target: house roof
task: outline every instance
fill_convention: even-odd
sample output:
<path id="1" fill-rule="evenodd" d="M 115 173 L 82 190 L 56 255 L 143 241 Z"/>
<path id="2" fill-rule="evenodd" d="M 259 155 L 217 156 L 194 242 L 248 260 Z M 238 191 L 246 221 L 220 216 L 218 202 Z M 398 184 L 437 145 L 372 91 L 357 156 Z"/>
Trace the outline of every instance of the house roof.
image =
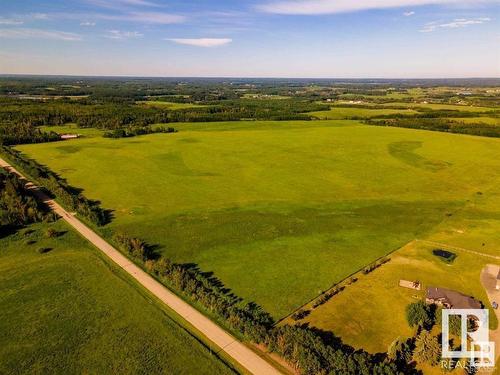
<path id="1" fill-rule="evenodd" d="M 482 308 L 481 303 L 473 297 L 465 295 L 456 291 L 448 289 L 435 287 L 427 287 L 426 298 L 433 300 L 439 300 L 448 304 L 453 308 L 460 309 L 478 309 Z"/>

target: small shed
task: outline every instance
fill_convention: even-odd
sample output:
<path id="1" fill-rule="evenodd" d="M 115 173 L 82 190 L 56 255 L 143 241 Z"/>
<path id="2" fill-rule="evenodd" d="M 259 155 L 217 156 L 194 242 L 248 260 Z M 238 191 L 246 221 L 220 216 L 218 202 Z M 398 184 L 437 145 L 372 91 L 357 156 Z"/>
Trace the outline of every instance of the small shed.
<path id="1" fill-rule="evenodd" d="M 410 289 L 419 290 L 421 289 L 421 283 L 417 280 L 418 281 L 414 281 L 402 280 L 402 278 L 399 282 L 399 286 L 402 287 Z"/>

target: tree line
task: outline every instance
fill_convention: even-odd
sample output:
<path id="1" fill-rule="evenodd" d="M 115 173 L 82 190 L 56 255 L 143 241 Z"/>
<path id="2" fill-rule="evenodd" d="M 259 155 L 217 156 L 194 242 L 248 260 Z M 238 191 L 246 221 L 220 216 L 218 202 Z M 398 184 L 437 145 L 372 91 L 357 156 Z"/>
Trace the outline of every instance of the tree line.
<path id="1" fill-rule="evenodd" d="M 35 199 L 33 195 L 25 186 L 25 181 L 21 180 L 16 174 L 10 173 L 3 169 L 0 169 L 0 235 L 9 227 L 16 227 L 46 220 L 54 219 L 54 215 L 50 213 L 46 207 Z"/>
<path id="2" fill-rule="evenodd" d="M 0 153 L 13 164 L 19 167 L 25 173 L 32 178 L 40 185 L 56 196 L 65 206 L 75 211 L 90 222 L 98 226 L 104 225 L 110 221 L 110 212 L 100 207 L 99 203 L 88 199 L 77 189 L 71 186 L 63 179 L 46 167 L 39 164 L 35 161 L 24 157 L 20 152 L 4 146 L 0 146 Z"/>
<path id="3" fill-rule="evenodd" d="M 436 118 L 431 119 L 427 118 L 400 118 L 396 119 L 377 120 L 373 119 L 367 120 L 364 122 L 369 125 L 382 126 L 389 126 L 406 128 L 419 129 L 444 132 L 473 135 L 488 137 L 500 137 L 500 126 L 479 122 L 468 122 L 452 120 L 448 119 Z"/>
<path id="4" fill-rule="evenodd" d="M 35 126 L 25 123 L 5 123 L 0 125 L 0 145 L 11 145 L 33 143 L 38 143 L 51 142 L 60 140 L 60 135 L 54 132 L 45 132 Z"/>
<path id="5" fill-rule="evenodd" d="M 173 133 L 177 131 L 171 127 L 158 127 L 152 128 L 154 127 L 136 126 L 132 126 L 130 127 L 122 128 L 111 130 L 113 131 L 108 131 L 103 134 L 103 137 L 108 138 L 125 138 L 137 136 L 142 135 L 160 133 Z"/>

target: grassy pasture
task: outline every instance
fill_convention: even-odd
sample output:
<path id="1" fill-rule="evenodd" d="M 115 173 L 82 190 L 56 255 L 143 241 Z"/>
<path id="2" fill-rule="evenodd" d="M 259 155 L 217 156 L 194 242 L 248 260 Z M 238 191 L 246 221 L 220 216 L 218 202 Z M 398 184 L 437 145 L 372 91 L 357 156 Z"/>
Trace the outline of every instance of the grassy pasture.
<path id="1" fill-rule="evenodd" d="M 469 105 L 460 105 L 446 104 L 424 103 L 406 103 L 402 102 L 402 103 L 395 102 L 393 103 L 386 103 L 381 105 L 388 106 L 397 106 L 403 108 L 416 108 L 420 107 L 435 110 L 453 110 L 465 112 L 486 112 L 491 111 L 497 108 L 484 107 Z"/>
<path id="2" fill-rule="evenodd" d="M 475 297 L 492 309 L 484 289 L 480 282 L 480 274 L 483 267 L 494 260 L 465 252 L 452 250 L 458 256 L 452 264 L 446 264 L 432 253 L 434 247 L 414 241 L 391 255 L 391 261 L 367 275 L 359 275 L 359 280 L 324 304 L 315 309 L 304 321 L 315 327 L 334 332 L 348 344 L 374 353 L 386 351 L 389 345 L 398 337 L 411 337 L 415 331 L 407 325 L 405 310 L 407 305 L 425 296 L 425 291 L 428 286 L 437 286 L 453 289 Z M 419 280 L 423 286 L 420 291 L 399 287 L 400 279 L 412 281 Z M 496 328 L 497 324 L 495 313 L 491 310 L 490 315 L 491 328 Z"/>
<path id="3" fill-rule="evenodd" d="M 78 374 L 118 373 L 122 374 L 155 373 L 197 374 L 232 373 L 230 369 L 184 329 L 167 310 L 162 308 L 120 270 L 102 258 L 98 252 L 70 230 L 63 222 L 34 225 L 11 236 L 0 239 L 0 373 L 5 374 Z M 49 226 L 62 233 L 61 237 L 49 239 L 44 236 Z M 49 248 L 48 252 L 40 254 L 38 248 Z"/>
<path id="4" fill-rule="evenodd" d="M 100 200 L 105 208 L 114 209 L 115 220 L 103 231 L 107 235 L 120 230 L 145 239 L 175 261 L 197 263 L 203 270 L 211 271 L 237 294 L 260 304 L 277 318 L 284 316 L 331 285 L 379 257 L 403 245 L 416 237 L 422 238 L 429 235 L 480 191 L 484 200 L 495 200 L 493 192 L 497 184 L 491 173 L 500 170 L 500 140 L 406 129 L 364 126 L 354 121 L 310 121 L 276 122 L 243 121 L 231 123 L 176 124 L 179 133 L 151 135 L 126 139 L 85 138 L 64 142 L 22 146 L 18 148 L 68 179 L 73 186 L 81 187 L 89 198 Z M 490 233 L 496 228 L 497 222 L 491 221 Z"/>
<path id="5" fill-rule="evenodd" d="M 373 103 L 368 101 L 364 101 L 358 105 L 362 106 L 364 107 L 357 108 L 353 106 L 357 105 L 345 100 L 337 101 L 337 104 L 347 104 L 353 108 L 359 110 L 367 109 L 364 106 L 376 106 L 393 107 L 397 107 L 403 109 L 411 109 L 418 110 L 418 108 L 423 108 L 435 110 L 452 110 L 466 112 L 477 112 L 479 113 L 492 111 L 498 109 L 493 107 L 485 107 L 469 105 L 447 104 L 432 103 L 414 102 L 398 102 L 398 101 L 383 103 Z"/>
<path id="6" fill-rule="evenodd" d="M 500 126 L 500 118 L 488 117 L 472 117 L 468 118 L 467 117 L 463 118 L 454 118 L 451 120 L 458 121 L 468 123 L 485 123 L 487 124 Z"/>
<path id="7" fill-rule="evenodd" d="M 377 109 L 361 108 L 339 107 L 332 107 L 327 111 L 309 112 L 309 114 L 318 118 L 322 120 L 331 120 L 348 119 L 354 117 L 364 118 L 368 118 L 381 115 L 402 114 L 412 114 L 417 113 L 415 110 L 402 108 L 401 110 L 397 109 Z"/>

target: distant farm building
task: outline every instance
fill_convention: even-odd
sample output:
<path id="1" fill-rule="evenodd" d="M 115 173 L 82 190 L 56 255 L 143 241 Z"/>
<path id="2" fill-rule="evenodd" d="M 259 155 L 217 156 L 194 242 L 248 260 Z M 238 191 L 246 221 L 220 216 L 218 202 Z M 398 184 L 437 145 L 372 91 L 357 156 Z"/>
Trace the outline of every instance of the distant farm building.
<path id="1" fill-rule="evenodd" d="M 449 309 L 453 308 L 456 309 L 482 309 L 482 303 L 470 296 L 465 295 L 456 291 L 442 288 L 434 287 L 428 287 L 426 294 L 426 303 L 431 304 L 435 304 L 443 307 Z"/>
<path id="2" fill-rule="evenodd" d="M 61 140 L 75 139 L 80 137 L 80 135 L 78 134 L 61 134 L 60 137 Z"/>

